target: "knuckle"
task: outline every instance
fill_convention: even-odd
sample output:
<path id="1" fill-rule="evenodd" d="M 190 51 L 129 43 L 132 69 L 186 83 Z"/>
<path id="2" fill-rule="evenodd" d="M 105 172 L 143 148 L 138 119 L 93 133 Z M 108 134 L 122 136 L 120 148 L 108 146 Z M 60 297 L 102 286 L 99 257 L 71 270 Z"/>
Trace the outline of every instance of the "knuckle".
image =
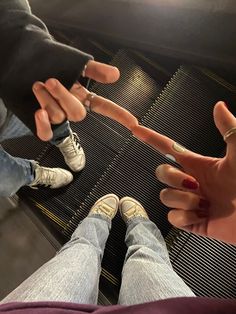
<path id="1" fill-rule="evenodd" d="M 58 110 L 58 111 L 55 112 L 55 111 L 50 114 L 49 115 L 49 116 L 51 123 L 56 124 L 58 124 L 62 122 L 66 119 L 66 115 L 62 110 Z"/>
<path id="2" fill-rule="evenodd" d="M 129 129 L 132 131 L 134 128 L 138 126 L 138 122 L 139 123 L 137 118 L 132 115 L 131 114 L 131 117 L 129 113 L 127 116 L 125 114 L 124 119 L 127 119 L 129 125 Z"/>
<path id="3" fill-rule="evenodd" d="M 184 196 L 183 200 L 186 207 L 186 209 L 194 209 L 196 206 L 196 197 L 191 193 L 185 193 Z"/>
<path id="4" fill-rule="evenodd" d="M 65 93 L 63 91 L 61 86 L 60 85 L 56 85 L 53 89 L 53 93 L 55 98 L 59 100 L 63 100 L 65 97 Z"/>
<path id="5" fill-rule="evenodd" d="M 176 221 L 176 223 L 179 227 L 184 226 L 186 226 L 188 223 L 187 217 L 183 214 L 181 214 L 177 216 L 178 218 Z"/>
<path id="6" fill-rule="evenodd" d="M 85 108 L 83 106 L 82 108 L 78 108 L 75 110 L 74 111 L 71 115 L 70 113 L 69 119 L 70 121 L 77 122 L 81 121 L 85 118 L 87 113 L 86 112 Z"/>

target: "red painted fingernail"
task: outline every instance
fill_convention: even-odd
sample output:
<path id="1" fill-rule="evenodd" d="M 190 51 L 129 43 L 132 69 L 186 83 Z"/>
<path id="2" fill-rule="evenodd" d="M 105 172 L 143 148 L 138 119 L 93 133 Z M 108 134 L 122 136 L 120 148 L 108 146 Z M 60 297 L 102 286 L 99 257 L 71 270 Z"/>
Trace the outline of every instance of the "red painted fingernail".
<path id="1" fill-rule="evenodd" d="M 197 216 L 200 218 L 207 218 L 209 215 L 208 211 L 200 210 L 197 211 Z"/>
<path id="2" fill-rule="evenodd" d="M 189 179 L 184 179 L 182 183 L 182 186 L 185 188 L 189 189 L 194 190 L 198 189 L 199 186 L 197 182 Z"/>
<path id="3" fill-rule="evenodd" d="M 210 206 L 210 202 L 209 201 L 204 199 L 200 199 L 199 204 L 199 208 L 208 209 Z"/>

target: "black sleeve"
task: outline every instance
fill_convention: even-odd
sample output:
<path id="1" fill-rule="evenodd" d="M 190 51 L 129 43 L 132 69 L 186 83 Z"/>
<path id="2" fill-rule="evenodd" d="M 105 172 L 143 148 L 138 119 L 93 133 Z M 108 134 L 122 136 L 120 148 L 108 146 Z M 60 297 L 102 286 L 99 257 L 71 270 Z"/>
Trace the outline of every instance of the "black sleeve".
<path id="1" fill-rule="evenodd" d="M 0 51 L 0 96 L 3 100 L 6 106 L 13 112 L 33 131 L 35 131 L 34 117 L 34 113 L 39 107 L 36 99 L 32 91 L 32 86 L 35 81 L 44 81 L 51 77 L 57 78 L 69 89 L 79 77 L 85 65 L 92 57 L 76 49 L 59 43 L 53 40 L 46 27 L 39 19 L 32 14 L 27 0 L 0 0 L 0 40 L 1 44 Z"/>

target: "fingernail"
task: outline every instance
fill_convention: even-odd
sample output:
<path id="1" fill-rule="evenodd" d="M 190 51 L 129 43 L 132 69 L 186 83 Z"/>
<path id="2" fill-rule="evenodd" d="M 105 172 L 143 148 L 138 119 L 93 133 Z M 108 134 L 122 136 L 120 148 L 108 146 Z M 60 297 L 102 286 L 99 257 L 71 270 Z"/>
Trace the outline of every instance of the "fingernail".
<path id="1" fill-rule="evenodd" d="M 42 108 L 39 113 L 38 111 L 36 116 L 37 118 L 38 119 L 43 122 L 44 122 L 47 117 L 47 114 Z"/>
<path id="2" fill-rule="evenodd" d="M 209 201 L 204 199 L 200 199 L 199 204 L 199 208 L 208 209 L 210 206 L 210 202 Z"/>
<path id="3" fill-rule="evenodd" d="M 209 215 L 208 211 L 200 210 L 197 211 L 197 216 L 200 218 L 207 218 Z"/>
<path id="4" fill-rule="evenodd" d="M 182 183 L 182 186 L 185 188 L 189 189 L 194 190 L 198 189 L 199 186 L 197 182 L 189 179 L 184 179 Z"/>
<path id="5" fill-rule="evenodd" d="M 35 83 L 33 86 L 33 90 L 36 91 L 40 90 L 42 87 L 40 83 Z"/>
<path id="6" fill-rule="evenodd" d="M 174 162 L 176 162 L 176 160 L 174 156 L 170 154 L 167 154 L 164 156 Z"/>
<path id="7" fill-rule="evenodd" d="M 186 150 L 186 148 L 179 144 L 175 142 L 172 147 L 173 147 L 174 150 L 180 153 L 184 153 Z"/>
<path id="8" fill-rule="evenodd" d="M 52 89 L 56 87 L 57 83 L 58 82 L 54 79 L 50 79 L 47 81 L 47 85 L 49 88 L 53 88 Z"/>

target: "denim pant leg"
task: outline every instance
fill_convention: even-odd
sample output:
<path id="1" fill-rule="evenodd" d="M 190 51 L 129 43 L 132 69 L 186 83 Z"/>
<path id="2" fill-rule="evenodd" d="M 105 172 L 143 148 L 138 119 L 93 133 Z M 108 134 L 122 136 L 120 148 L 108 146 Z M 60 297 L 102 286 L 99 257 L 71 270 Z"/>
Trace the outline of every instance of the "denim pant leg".
<path id="1" fill-rule="evenodd" d="M 119 299 L 119 304 L 126 305 L 131 305 L 154 301 L 168 298 L 190 296 L 194 296 L 193 292 L 190 289 L 178 275 L 174 271 L 171 265 L 165 242 L 157 226 L 152 222 L 143 218 L 134 218 L 129 222 L 126 235 L 126 242 L 128 249 L 122 273 L 122 281 Z"/>
<path id="2" fill-rule="evenodd" d="M 34 179 L 34 174 L 32 162 L 30 160 L 19 158 L 14 157 L 9 154 L 3 149 L 1 145 L 0 146 L 0 179 L 1 177 L 0 184 L 0 197 L 7 197 L 15 194 L 22 186 L 30 184 Z"/>
<path id="3" fill-rule="evenodd" d="M 69 121 L 66 121 L 63 123 L 55 129 L 53 131 L 53 137 L 50 141 L 50 142 L 52 145 L 56 145 L 60 143 L 67 137 L 71 134 L 72 131 L 71 130 Z"/>
<path id="4" fill-rule="evenodd" d="M 14 157 L 7 153 L 0 144 L 0 176 L 1 180 L 0 187 L 0 196 L 5 197 L 11 196 L 17 192 L 22 186 L 30 184 L 34 179 L 34 167 L 31 160 Z M 26 125 L 13 114 L 9 118 L 6 126 L 1 130 L 0 137 L 0 143 L 6 140 L 10 139 L 17 138 L 29 135 L 33 135 L 31 131 L 27 127 Z M 53 131 L 53 138 L 50 142 L 54 145 L 59 144 L 65 137 L 69 136 L 71 131 L 70 126 L 68 121 L 66 121 Z M 4 104 L 0 100 L 0 106 L 4 106 Z"/>
<path id="5" fill-rule="evenodd" d="M 22 186 L 30 184 L 34 179 L 34 172 L 32 163 L 30 160 L 14 157 L 9 154 L 5 151 L 0 144 L 0 176 L 1 180 L 0 185 L 0 196 L 7 197 L 15 194 Z M 9 119 L 7 125 L 0 134 L 0 143 L 5 140 L 15 138 L 22 137 L 28 135 L 32 135 L 31 131 L 13 114 Z"/>
<path id="6" fill-rule="evenodd" d="M 72 236 L 70 241 L 62 248 L 56 256 L 44 265 L 3 300 L 2 303 L 21 301 L 58 301 L 79 303 L 92 304 L 96 304 L 98 296 L 99 277 L 101 270 L 101 262 L 103 255 L 105 246 L 111 226 L 111 221 L 103 216 L 93 215 L 84 219 Z"/>
<path id="7" fill-rule="evenodd" d="M 25 124 L 14 115 L 12 115 L 9 120 L 6 127 L 4 128 L 0 134 L 0 143 L 4 141 L 5 140 L 22 137 L 25 136 L 29 135 L 33 135 L 31 131 L 25 125 Z"/>
<path id="8" fill-rule="evenodd" d="M 0 133 L 0 143 L 6 140 L 21 137 L 29 135 L 33 135 L 33 134 L 29 128 L 20 120 L 13 114 L 8 122 L 6 127 L 4 128 L 3 132 Z M 50 142 L 52 145 L 56 145 L 60 143 L 65 138 L 69 136 L 71 132 L 70 124 L 69 121 L 66 121 L 63 123 L 55 129 L 53 131 L 53 137 Z"/>

